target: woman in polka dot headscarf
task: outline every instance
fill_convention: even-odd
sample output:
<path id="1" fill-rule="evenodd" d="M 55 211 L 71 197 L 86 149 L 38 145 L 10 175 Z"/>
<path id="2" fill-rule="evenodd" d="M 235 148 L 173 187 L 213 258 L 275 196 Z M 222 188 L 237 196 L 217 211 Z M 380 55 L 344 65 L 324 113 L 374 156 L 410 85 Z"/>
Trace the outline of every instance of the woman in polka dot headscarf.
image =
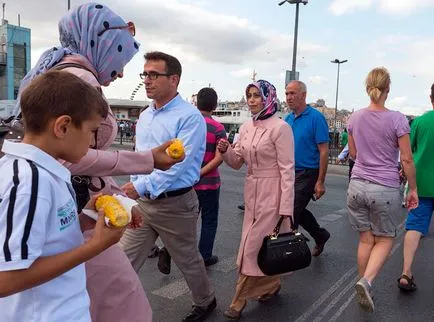
<path id="1" fill-rule="evenodd" d="M 21 83 L 20 92 L 37 76 L 51 69 L 61 69 L 74 74 L 83 79 L 98 89 L 102 86 L 107 86 L 118 77 L 122 77 L 124 67 L 138 51 L 139 43 L 134 39 L 135 28 L 133 23 L 126 23 L 121 17 L 105 6 L 94 3 L 87 3 L 70 10 L 59 22 L 60 46 L 51 48 L 43 53 L 36 65 L 26 76 Z M 140 281 L 124 253 L 118 246 L 114 245 L 86 263 L 87 285 L 91 304 L 90 309 L 93 322 L 144 321 L 152 321 L 152 311 Z M 113 142 L 117 134 L 117 124 L 112 110 L 98 129 L 96 137 L 96 144 L 78 164 L 63 164 L 72 172 L 73 178 L 90 178 L 90 185 L 83 188 L 86 193 L 89 188 L 104 188 L 99 191 L 105 194 L 123 194 L 111 176 L 116 175 L 146 174 L 152 172 L 155 164 L 163 158 L 164 151 L 157 155 L 151 151 L 142 152 L 122 151 L 106 151 Z M 86 217 L 80 219 L 86 239 L 92 236 L 94 221 Z M 15 115 L 19 115 L 19 100 Z"/>
<path id="2" fill-rule="evenodd" d="M 119 76 L 122 78 L 123 68 L 133 57 L 138 52 L 139 44 L 134 38 L 135 32 L 135 28 L 133 23 L 127 23 L 119 16 L 107 7 L 96 3 L 88 3 L 71 10 L 59 21 L 59 30 L 61 46 L 54 47 L 49 49 L 43 53 L 33 69 L 22 80 L 21 87 L 25 87 L 34 78 L 40 74 L 45 72 L 61 62 L 66 58 L 70 59 L 72 58 L 74 62 L 83 63 L 93 71 L 100 85 L 107 86 Z"/>

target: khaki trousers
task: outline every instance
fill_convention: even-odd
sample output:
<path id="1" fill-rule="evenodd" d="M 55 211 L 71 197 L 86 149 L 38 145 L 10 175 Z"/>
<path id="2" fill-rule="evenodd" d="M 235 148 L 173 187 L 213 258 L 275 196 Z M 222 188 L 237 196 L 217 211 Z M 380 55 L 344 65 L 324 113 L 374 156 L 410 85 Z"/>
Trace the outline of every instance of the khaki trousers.
<path id="1" fill-rule="evenodd" d="M 138 203 L 142 211 L 143 219 L 143 227 L 136 229 L 127 229 L 120 242 L 121 247 L 125 252 L 137 273 L 145 262 L 150 251 L 154 245 L 156 240 L 159 236 L 170 254 L 174 262 L 182 273 L 192 293 L 193 300 L 193 304 L 197 306 L 206 306 L 210 304 L 215 296 L 213 288 L 210 284 L 203 260 L 198 250 L 197 231 L 197 223 L 199 211 L 199 207 L 196 193 L 193 189 L 183 195 L 155 200 L 144 198 L 139 198 Z"/>

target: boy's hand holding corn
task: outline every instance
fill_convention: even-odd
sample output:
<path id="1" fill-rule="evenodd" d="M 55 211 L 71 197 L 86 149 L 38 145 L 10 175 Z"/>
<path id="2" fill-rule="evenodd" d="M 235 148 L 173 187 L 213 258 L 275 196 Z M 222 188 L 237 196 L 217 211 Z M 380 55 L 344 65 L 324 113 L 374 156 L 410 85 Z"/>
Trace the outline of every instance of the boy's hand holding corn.
<path id="1" fill-rule="evenodd" d="M 126 228 L 119 228 L 111 226 L 110 227 L 106 225 L 104 212 L 102 210 L 98 212 L 98 219 L 96 223 L 94 232 L 91 238 L 88 242 L 89 246 L 94 247 L 100 251 L 102 251 L 119 242 Z"/>
<path id="2" fill-rule="evenodd" d="M 119 241 L 123 234 L 126 228 L 117 228 L 113 226 L 107 226 L 105 222 L 105 215 L 102 209 L 98 213 L 98 220 L 94 223 L 92 228 L 95 228 L 94 232 L 91 238 L 88 242 L 90 247 L 95 247 L 98 251 L 102 251 L 106 249 Z M 86 204 L 85 209 L 96 210 L 95 204 L 98 198 L 99 198 L 103 195 L 98 194 L 91 197 L 90 201 Z M 86 217 L 90 220 L 90 218 L 86 216 L 82 216 L 84 221 Z"/>

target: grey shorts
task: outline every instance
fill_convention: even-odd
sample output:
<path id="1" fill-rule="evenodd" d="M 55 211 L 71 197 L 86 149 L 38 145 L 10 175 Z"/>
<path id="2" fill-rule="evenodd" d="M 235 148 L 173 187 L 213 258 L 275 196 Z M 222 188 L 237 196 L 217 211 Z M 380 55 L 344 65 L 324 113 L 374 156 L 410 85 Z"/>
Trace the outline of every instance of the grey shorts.
<path id="1" fill-rule="evenodd" d="M 353 229 L 360 232 L 371 230 L 374 236 L 395 237 L 397 226 L 399 222 L 399 216 L 401 204 L 400 193 L 399 188 L 392 188 L 377 184 L 366 180 L 356 179 L 351 179 L 348 190 L 347 197 L 347 205 L 349 213 L 349 220 Z"/>

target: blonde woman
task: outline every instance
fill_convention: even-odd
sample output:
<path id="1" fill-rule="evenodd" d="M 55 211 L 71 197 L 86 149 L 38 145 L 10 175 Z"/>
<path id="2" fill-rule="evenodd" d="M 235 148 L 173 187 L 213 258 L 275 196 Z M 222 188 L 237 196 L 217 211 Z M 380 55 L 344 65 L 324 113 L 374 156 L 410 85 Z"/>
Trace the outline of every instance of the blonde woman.
<path id="1" fill-rule="evenodd" d="M 355 162 L 348 191 L 347 202 L 350 223 L 355 230 L 359 232 L 360 237 L 357 256 L 360 279 L 355 286 L 360 305 L 369 312 L 374 312 L 374 304 L 372 299 L 371 288 L 372 283 L 384 264 L 391 250 L 399 218 L 395 217 L 401 205 L 400 194 L 400 176 L 396 160 L 400 152 L 401 163 L 409 181 L 409 192 L 407 196 L 407 203 L 409 210 L 418 207 L 418 200 L 415 176 L 415 169 L 411 152 L 409 135 L 410 129 L 406 118 L 401 112 L 388 110 L 385 105 L 390 89 L 391 80 L 388 70 L 382 67 L 371 70 L 366 79 L 366 91 L 370 98 L 370 105 L 354 113 L 348 123 L 349 135 L 348 140 L 350 156 Z"/>

